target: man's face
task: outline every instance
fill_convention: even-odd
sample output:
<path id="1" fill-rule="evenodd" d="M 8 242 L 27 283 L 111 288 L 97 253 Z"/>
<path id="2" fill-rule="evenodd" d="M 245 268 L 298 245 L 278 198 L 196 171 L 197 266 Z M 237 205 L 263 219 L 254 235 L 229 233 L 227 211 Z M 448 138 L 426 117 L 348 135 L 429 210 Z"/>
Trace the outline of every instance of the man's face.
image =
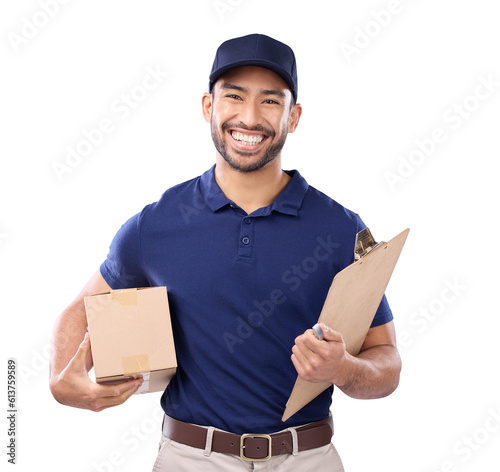
<path id="1" fill-rule="evenodd" d="M 215 83 L 212 96 L 206 94 L 204 98 L 204 109 L 205 117 L 210 119 L 212 137 L 217 151 L 232 168 L 242 172 L 252 172 L 260 169 L 279 157 L 288 132 L 293 132 L 298 122 L 297 111 L 292 106 L 292 94 L 283 79 L 270 70 L 254 66 L 245 66 L 230 70 Z"/>

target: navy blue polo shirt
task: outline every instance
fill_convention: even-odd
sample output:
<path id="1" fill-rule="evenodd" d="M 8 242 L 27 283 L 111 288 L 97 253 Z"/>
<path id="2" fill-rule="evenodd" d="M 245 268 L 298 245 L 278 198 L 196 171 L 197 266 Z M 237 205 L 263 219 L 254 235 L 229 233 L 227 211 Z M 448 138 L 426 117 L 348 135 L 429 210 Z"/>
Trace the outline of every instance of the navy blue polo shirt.
<path id="1" fill-rule="evenodd" d="M 324 392 L 285 423 L 280 420 L 297 375 L 290 357 L 295 338 L 316 323 L 334 276 L 352 262 L 356 233 L 365 227 L 360 217 L 309 185 L 297 171 L 288 172 L 292 179 L 272 204 L 248 215 L 225 196 L 216 182 L 213 167 L 201 176 L 167 190 L 158 202 L 149 205 L 123 225 L 114 238 L 108 256 L 100 268 L 102 276 L 113 289 L 153 286 L 167 286 L 179 369 L 161 398 L 162 407 L 168 415 L 186 422 L 215 427 L 236 433 L 269 433 L 325 418 L 329 413 L 333 387 Z M 372 327 L 392 321 L 392 314 L 384 296 L 373 321 Z"/>

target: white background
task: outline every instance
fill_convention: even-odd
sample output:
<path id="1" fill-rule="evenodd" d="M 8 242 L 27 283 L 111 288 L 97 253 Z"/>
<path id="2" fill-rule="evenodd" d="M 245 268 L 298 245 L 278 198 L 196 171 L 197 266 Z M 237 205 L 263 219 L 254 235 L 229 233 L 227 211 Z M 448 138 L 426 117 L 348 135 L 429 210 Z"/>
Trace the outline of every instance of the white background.
<path id="1" fill-rule="evenodd" d="M 122 223 L 172 185 L 197 176 L 213 164 L 214 152 L 207 124 L 202 119 L 200 101 L 217 46 L 226 39 L 256 32 L 268 34 L 289 44 L 298 56 L 299 100 L 305 109 L 298 131 L 289 138 L 283 154 L 284 169 L 298 168 L 309 183 L 360 214 L 378 239 L 389 239 L 408 226 L 412 230 L 387 292 L 397 323 L 404 368 L 399 389 L 385 400 L 355 401 L 338 392 L 334 393 L 335 442 L 348 472 L 370 470 L 384 472 L 492 471 L 500 468 L 500 390 L 497 343 L 498 333 L 498 182 L 500 87 L 498 8 L 493 0 L 458 1 L 444 0 L 308 1 L 231 0 L 207 1 L 68 1 L 64 4 L 45 1 L 2 2 L 0 21 L 1 44 L 0 245 L 3 378 L 9 356 L 18 360 L 18 445 L 16 470 L 32 472 L 42 466 L 53 471 L 144 471 L 152 469 L 160 433 L 159 394 L 136 396 L 123 406 L 97 414 L 58 405 L 48 390 L 48 348 L 53 322 L 105 258 L 111 239 Z M 74 148 L 105 118 L 113 129 L 59 180 L 53 163 L 65 164 L 68 146 Z M 143 95 L 139 88 L 149 68 L 169 74 Z M 133 92 L 140 99 L 127 108 L 116 109 L 122 96 Z M 446 139 L 433 147 L 429 141 L 437 127 Z M 7 423 L 2 421 L 0 445 L 7 444 Z M 428 144 L 427 155 L 418 152 L 417 140 Z M 6 386 L 1 403 L 7 415 Z M 8 457 L 1 451 L 2 471 Z M 489 93 L 480 80 L 492 83 Z"/>

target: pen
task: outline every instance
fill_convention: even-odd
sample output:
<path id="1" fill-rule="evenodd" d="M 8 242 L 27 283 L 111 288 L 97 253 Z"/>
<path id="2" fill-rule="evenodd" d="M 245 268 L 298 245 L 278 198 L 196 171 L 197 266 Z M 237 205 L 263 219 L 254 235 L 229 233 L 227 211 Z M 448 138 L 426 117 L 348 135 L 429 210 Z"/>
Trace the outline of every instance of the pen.
<path id="1" fill-rule="evenodd" d="M 320 325 L 319 324 L 315 324 L 312 328 L 316 335 L 319 340 L 323 340 L 324 338 L 324 334 L 322 329 Z"/>

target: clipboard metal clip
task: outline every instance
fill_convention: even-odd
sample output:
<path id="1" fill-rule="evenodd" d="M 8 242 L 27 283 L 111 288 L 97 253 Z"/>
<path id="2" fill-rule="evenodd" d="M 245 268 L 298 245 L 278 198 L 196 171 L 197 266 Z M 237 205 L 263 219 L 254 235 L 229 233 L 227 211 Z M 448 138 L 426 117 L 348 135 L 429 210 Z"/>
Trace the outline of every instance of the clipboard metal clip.
<path id="1" fill-rule="evenodd" d="M 357 233 L 355 243 L 354 258 L 356 262 L 373 250 L 386 242 L 382 241 L 377 243 L 374 239 L 368 227 Z"/>

